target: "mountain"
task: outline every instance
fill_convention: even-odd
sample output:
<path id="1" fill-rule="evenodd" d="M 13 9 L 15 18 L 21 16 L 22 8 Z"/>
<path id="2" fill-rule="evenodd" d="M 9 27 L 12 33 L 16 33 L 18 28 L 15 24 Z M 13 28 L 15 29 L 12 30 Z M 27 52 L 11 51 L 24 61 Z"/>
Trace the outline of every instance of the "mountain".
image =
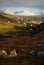
<path id="1" fill-rule="evenodd" d="M 8 22 L 8 20 L 13 21 L 18 21 L 16 20 L 24 18 L 25 20 L 28 19 L 28 20 L 31 19 L 29 20 L 39 21 L 43 21 L 44 23 L 44 12 L 38 12 L 26 11 L 16 11 L 12 13 L 14 14 L 8 13 L 10 12 L 0 11 L 0 20 L 4 20 L 3 21 L 7 20 Z"/>
<path id="2" fill-rule="evenodd" d="M 44 12 L 40 12 L 38 16 L 40 17 L 44 17 Z"/>
<path id="3" fill-rule="evenodd" d="M 15 15 L 26 16 L 33 16 L 38 15 L 34 12 L 30 11 L 18 11 L 14 12 Z"/>
<path id="4" fill-rule="evenodd" d="M 15 15 L 26 16 L 35 16 L 40 17 L 44 17 L 44 12 L 39 12 L 27 11 L 18 11 L 14 12 Z"/>
<path id="5" fill-rule="evenodd" d="M 10 11 L 6 10 L 2 11 L 7 14 L 15 15 L 14 14 L 14 13 Z"/>
<path id="6" fill-rule="evenodd" d="M 0 20 L 3 21 L 9 21 L 7 20 L 11 21 L 15 21 L 16 20 L 16 16 L 14 15 L 8 14 L 10 13 L 0 12 Z"/>
<path id="7" fill-rule="evenodd" d="M 1 11 L 0 9 L 0 13 L 3 14 L 7 14 L 13 16 L 11 15 L 20 16 L 35 16 L 40 17 L 44 17 L 44 12 L 36 12 L 24 10 L 25 11 L 18 11 L 12 12 L 7 10 Z"/>

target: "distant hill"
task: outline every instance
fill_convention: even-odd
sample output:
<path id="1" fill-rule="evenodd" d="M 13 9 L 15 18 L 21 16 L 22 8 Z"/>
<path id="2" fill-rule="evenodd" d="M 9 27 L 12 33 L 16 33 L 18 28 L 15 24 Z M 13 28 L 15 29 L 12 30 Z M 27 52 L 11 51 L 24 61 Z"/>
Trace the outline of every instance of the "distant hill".
<path id="1" fill-rule="evenodd" d="M 0 12 L 0 20 L 2 20 L 6 21 L 4 20 L 8 21 L 8 20 L 13 22 L 14 21 L 18 21 L 20 18 L 23 22 L 23 20 L 27 21 L 25 20 L 29 21 L 32 20 L 36 21 L 40 21 L 44 22 L 44 17 L 33 16 L 29 15 L 31 16 L 27 16 L 23 15 L 25 16 L 16 15 L 14 11 L 14 15 L 12 14 L 7 13 L 3 12 Z M 25 14 L 27 12 L 26 10 Z M 32 11 L 33 15 L 35 14 L 33 13 Z M 18 13 L 17 11 L 16 13 Z M 23 12 L 23 11 L 22 10 L 22 12 Z M 19 11 L 19 13 L 20 13 L 20 12 Z M 31 14 L 31 13 L 30 12 L 30 14 Z"/>
<path id="2" fill-rule="evenodd" d="M 27 11 L 16 11 L 12 14 L 23 16 L 35 16 L 40 17 L 44 17 L 44 12 L 39 12 Z"/>
<path id="3" fill-rule="evenodd" d="M 8 20 L 13 22 L 14 21 L 16 20 L 16 17 L 13 15 L 8 14 L 1 12 L 0 13 L 0 20 L 4 21 L 8 21 Z"/>

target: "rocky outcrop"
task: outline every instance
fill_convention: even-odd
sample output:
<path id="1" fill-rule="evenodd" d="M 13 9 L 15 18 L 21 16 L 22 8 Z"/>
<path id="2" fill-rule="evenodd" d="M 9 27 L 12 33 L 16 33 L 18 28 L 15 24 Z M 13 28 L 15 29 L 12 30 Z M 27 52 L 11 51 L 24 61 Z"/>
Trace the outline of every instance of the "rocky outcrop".
<path id="1" fill-rule="evenodd" d="M 17 57 L 17 54 L 15 49 L 14 49 L 10 51 L 9 57 Z"/>
<path id="2" fill-rule="evenodd" d="M 1 50 L 0 53 L 0 55 L 7 55 L 7 52 L 5 50 Z"/>

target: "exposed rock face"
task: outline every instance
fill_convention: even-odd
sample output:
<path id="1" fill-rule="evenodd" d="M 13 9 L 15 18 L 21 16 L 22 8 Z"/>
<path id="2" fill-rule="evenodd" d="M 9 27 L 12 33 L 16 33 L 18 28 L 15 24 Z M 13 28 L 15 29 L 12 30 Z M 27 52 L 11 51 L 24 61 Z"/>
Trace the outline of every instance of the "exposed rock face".
<path id="1" fill-rule="evenodd" d="M 13 50 L 11 50 L 10 53 L 9 57 L 17 57 L 17 54 L 15 49 Z"/>

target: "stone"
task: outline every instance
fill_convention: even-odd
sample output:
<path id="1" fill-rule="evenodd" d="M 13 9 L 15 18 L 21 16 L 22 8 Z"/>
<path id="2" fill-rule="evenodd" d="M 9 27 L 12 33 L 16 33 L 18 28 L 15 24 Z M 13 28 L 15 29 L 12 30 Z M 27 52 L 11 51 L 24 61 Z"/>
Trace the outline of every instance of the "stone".
<path id="1" fill-rule="evenodd" d="M 17 54 L 15 49 L 14 49 L 10 51 L 10 53 L 9 57 L 17 57 Z"/>

